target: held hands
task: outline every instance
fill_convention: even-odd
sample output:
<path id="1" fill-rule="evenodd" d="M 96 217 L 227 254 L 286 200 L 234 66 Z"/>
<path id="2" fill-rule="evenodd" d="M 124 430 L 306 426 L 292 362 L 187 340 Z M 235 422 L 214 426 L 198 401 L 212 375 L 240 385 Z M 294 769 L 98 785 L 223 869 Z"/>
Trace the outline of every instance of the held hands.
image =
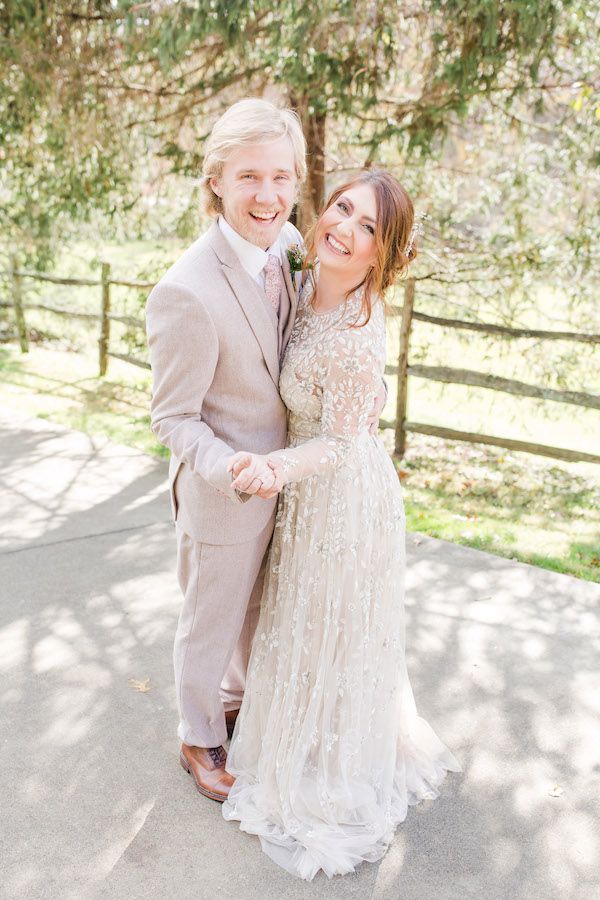
<path id="1" fill-rule="evenodd" d="M 230 489 L 250 494 L 255 494 L 264 499 L 270 499 L 276 496 L 281 490 L 283 485 L 281 467 L 263 455 L 240 451 L 230 459 L 227 469 L 231 472 L 233 480 Z"/>

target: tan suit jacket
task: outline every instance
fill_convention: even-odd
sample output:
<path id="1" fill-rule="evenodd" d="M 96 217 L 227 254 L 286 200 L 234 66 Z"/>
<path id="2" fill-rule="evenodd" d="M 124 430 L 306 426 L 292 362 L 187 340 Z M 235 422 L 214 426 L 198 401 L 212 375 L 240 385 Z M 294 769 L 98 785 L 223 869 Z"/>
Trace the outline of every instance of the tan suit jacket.
<path id="1" fill-rule="evenodd" d="M 153 378 L 151 426 L 159 441 L 172 451 L 169 474 L 173 514 L 179 526 L 196 541 L 212 544 L 234 544 L 254 539 L 267 525 L 277 502 L 237 494 L 230 489 L 231 476 L 227 471 L 228 460 L 238 449 L 262 453 L 286 446 L 286 410 L 278 391 L 280 360 L 290 336 L 296 312 L 296 292 L 287 260 L 283 264 L 285 288 L 282 292 L 279 324 L 259 287 L 243 267 L 216 222 L 166 273 L 149 295 L 146 312 L 147 332 Z"/>

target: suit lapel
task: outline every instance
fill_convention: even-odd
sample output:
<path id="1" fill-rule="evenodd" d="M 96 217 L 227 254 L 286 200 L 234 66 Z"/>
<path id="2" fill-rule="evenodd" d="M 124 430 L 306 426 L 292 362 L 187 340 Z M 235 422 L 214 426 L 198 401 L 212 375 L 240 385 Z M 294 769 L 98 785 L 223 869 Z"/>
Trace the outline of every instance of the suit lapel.
<path id="1" fill-rule="evenodd" d="M 271 319 L 265 300 L 261 295 L 259 287 L 242 267 L 235 252 L 226 240 L 215 221 L 209 232 L 210 242 L 223 267 L 223 271 L 242 310 L 261 348 L 269 373 L 277 386 L 279 379 L 279 365 L 277 332 Z"/>

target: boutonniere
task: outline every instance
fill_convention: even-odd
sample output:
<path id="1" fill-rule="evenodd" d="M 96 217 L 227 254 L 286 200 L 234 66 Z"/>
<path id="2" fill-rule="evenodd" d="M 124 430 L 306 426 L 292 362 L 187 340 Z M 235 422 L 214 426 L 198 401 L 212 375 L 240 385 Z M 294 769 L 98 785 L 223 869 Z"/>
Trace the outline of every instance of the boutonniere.
<path id="1" fill-rule="evenodd" d="M 298 244 L 294 244 L 289 246 L 286 252 L 290 267 L 291 274 L 303 271 L 306 254 L 302 247 Z M 312 265 L 308 267 L 312 269 Z"/>

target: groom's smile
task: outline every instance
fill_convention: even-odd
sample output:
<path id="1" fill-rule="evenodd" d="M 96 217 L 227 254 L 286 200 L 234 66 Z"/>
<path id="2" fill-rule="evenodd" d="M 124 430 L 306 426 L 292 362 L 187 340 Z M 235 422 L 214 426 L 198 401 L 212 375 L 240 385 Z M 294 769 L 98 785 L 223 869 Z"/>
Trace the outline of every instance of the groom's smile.
<path id="1" fill-rule="evenodd" d="M 297 182 L 293 146 L 287 135 L 267 142 L 240 146 L 230 154 L 224 163 L 220 176 L 211 179 L 211 188 L 222 199 L 224 219 L 245 239 L 265 250 L 276 241 L 282 227 L 289 217 L 296 198 Z"/>
<path id="2" fill-rule="evenodd" d="M 268 213 L 250 212 L 250 216 L 257 222 L 262 225 L 266 225 L 273 224 L 278 215 L 280 211 L 279 210 L 272 213 Z"/>

